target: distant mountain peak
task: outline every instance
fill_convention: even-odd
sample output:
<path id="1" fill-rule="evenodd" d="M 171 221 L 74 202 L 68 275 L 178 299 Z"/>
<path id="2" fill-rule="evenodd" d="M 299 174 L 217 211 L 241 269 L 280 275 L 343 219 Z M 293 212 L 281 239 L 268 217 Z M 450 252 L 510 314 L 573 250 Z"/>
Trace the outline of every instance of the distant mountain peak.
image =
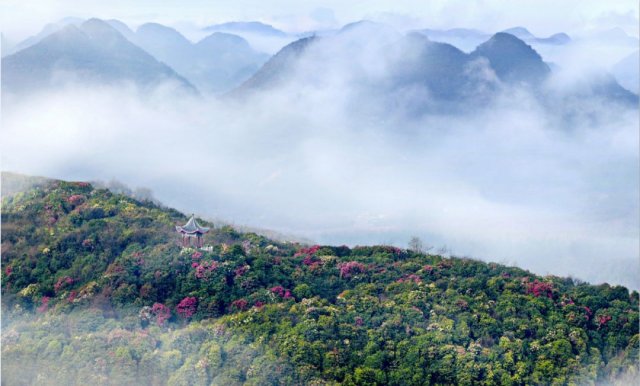
<path id="1" fill-rule="evenodd" d="M 248 33 L 253 33 L 276 37 L 286 37 L 287 33 L 273 27 L 272 25 L 257 21 L 251 21 L 245 22 L 235 21 L 233 22 L 228 22 L 209 26 L 204 28 L 205 31 L 218 31 L 235 32 L 239 33 L 243 32 Z"/>
<path id="2" fill-rule="evenodd" d="M 95 18 L 93 18 L 88 20 L 81 24 L 80 29 L 84 32 L 89 36 L 96 39 L 108 39 L 112 41 L 115 40 L 126 40 L 115 28 L 105 21 Z"/>
<path id="3" fill-rule="evenodd" d="M 518 27 L 513 27 L 505 30 L 501 32 L 510 34 L 522 39 L 526 39 L 535 38 L 535 37 L 529 30 L 524 27 L 520 26 L 516 26 Z"/>
<path id="4" fill-rule="evenodd" d="M 471 56 L 479 56 L 486 57 L 490 62 L 497 75 L 503 80 L 509 82 L 523 82 L 533 84 L 537 84 L 544 80 L 549 74 L 550 70 L 547 64 L 545 64 L 541 57 L 533 48 L 517 37 L 511 34 L 503 32 L 499 32 L 494 35 L 486 42 L 480 45 L 472 52 Z"/>

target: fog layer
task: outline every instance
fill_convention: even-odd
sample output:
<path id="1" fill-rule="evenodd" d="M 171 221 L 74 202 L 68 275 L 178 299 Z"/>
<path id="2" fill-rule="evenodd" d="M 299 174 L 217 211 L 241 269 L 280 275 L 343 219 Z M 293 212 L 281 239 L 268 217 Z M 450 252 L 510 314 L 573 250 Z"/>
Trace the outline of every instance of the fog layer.
<path id="1" fill-rule="evenodd" d="M 305 237 L 321 243 L 356 244 L 389 243 L 404 247 L 412 235 L 420 236 L 427 245 L 446 246 L 451 253 L 518 265 L 543 274 L 570 275 L 596 283 L 605 281 L 639 288 L 638 159 L 638 112 L 604 103 L 598 99 L 571 102 L 570 111 L 590 110 L 586 117 L 574 113 L 570 125 L 523 90 L 507 88 L 486 108 L 467 114 L 409 117 L 379 110 L 372 114 L 365 106 L 379 107 L 338 74 L 328 73 L 312 86 L 294 81 L 287 87 L 233 101 L 186 96 L 166 87 L 144 95 L 125 85 L 92 87 L 75 85 L 22 98 L 5 97 L 2 114 L 2 169 L 66 179 L 90 180 L 115 178 L 133 186 L 149 187 L 162 202 L 188 212 Z M 395 98 L 401 102 L 430 97 L 407 90 Z M 561 76 L 554 87 L 570 87 Z M 386 71 L 375 65 L 366 71 Z"/>

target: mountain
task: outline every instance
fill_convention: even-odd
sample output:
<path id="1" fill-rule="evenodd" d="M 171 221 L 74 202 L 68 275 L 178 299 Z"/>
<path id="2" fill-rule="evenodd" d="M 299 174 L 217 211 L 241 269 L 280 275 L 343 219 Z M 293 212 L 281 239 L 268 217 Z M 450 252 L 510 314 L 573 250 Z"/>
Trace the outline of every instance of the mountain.
<path id="1" fill-rule="evenodd" d="M 483 57 L 488 59 L 492 68 L 500 79 L 507 82 L 525 82 L 533 85 L 539 84 L 547 78 L 550 73 L 550 69 L 543 61 L 539 54 L 533 49 L 515 36 L 508 33 L 497 33 L 490 39 L 476 48 L 470 55 L 472 57 Z"/>
<path id="2" fill-rule="evenodd" d="M 476 48 L 480 44 L 490 38 L 490 35 L 478 30 L 461 28 L 455 28 L 446 30 L 424 29 L 414 31 L 426 36 L 431 40 L 436 42 L 447 43 L 467 52 L 469 52 Z"/>
<path id="3" fill-rule="evenodd" d="M 432 41 L 420 33 L 401 34 L 389 27 L 371 22 L 361 22 L 348 25 L 334 35 L 301 39 L 286 46 L 273 57 L 249 80 L 229 94 L 235 98 L 243 98 L 280 89 L 296 93 L 302 89 L 337 95 L 344 99 L 350 112 L 368 119 L 389 119 L 393 116 L 418 116 L 431 113 L 466 114 L 488 107 L 504 90 L 516 87 L 528 91 L 544 105 L 561 115 L 564 107 L 573 108 L 571 115 L 584 116 L 596 116 L 595 104 L 589 104 L 586 98 L 598 98 L 598 103 L 609 102 L 635 108 L 637 97 L 619 86 L 614 79 L 603 74 L 580 80 L 579 84 L 557 87 L 550 81 L 551 69 L 531 46 L 515 36 L 503 32 L 495 34 L 468 54 L 449 44 Z M 561 101 L 570 103 L 570 107 L 555 103 Z M 555 101 L 552 107 L 547 104 L 548 99 Z"/>
<path id="4" fill-rule="evenodd" d="M 403 35 L 390 28 L 369 22 L 346 25 L 338 34 L 327 37 L 317 37 L 302 39 L 287 46 L 266 63 L 256 74 L 232 94 L 237 96 L 259 92 L 275 87 L 285 87 L 289 82 L 311 83 L 313 79 L 331 74 L 343 78 L 342 83 L 355 84 L 369 99 L 375 99 L 386 108 L 402 107 L 397 102 L 412 104 L 409 110 L 415 112 L 436 110 L 469 109 L 474 107 L 464 102 L 483 96 L 489 101 L 497 86 L 496 80 L 484 74 L 484 65 L 476 60 L 482 57 L 488 59 L 488 64 L 495 72 L 500 80 L 506 83 L 517 82 L 542 83 L 549 70 L 540 57 L 530 47 L 511 35 L 503 36 L 497 35 L 469 55 L 449 44 L 434 42 L 418 33 Z M 408 100 L 396 97 L 409 89 L 414 94 L 424 96 Z M 322 79 L 315 83 L 323 84 Z M 502 56 L 509 57 L 506 62 Z"/>
<path id="5" fill-rule="evenodd" d="M 193 54 L 192 43 L 176 30 L 172 28 L 156 23 L 147 23 L 138 27 L 135 33 L 131 36 L 132 42 L 140 47 L 152 55 L 160 61 L 168 65 L 184 76 L 188 78 L 187 71 L 193 59 Z"/>
<path id="6" fill-rule="evenodd" d="M 618 27 L 610 29 L 601 31 L 594 32 L 585 38 L 594 42 L 605 45 L 622 46 L 632 47 L 637 48 L 640 43 L 640 40 L 636 37 L 630 36 L 622 29 Z"/>
<path id="7" fill-rule="evenodd" d="M 282 48 L 277 54 L 272 57 L 250 78 L 237 89 L 232 91 L 232 95 L 240 96 L 244 94 L 267 89 L 277 86 L 288 79 L 289 76 L 295 71 L 295 67 L 299 58 L 303 55 L 309 45 L 318 38 L 313 37 L 309 37 L 300 39 Z"/>
<path id="8" fill-rule="evenodd" d="M 106 20 L 106 22 L 128 40 L 132 42 L 133 42 L 134 38 L 134 32 L 124 23 L 118 20 L 114 19 L 108 19 L 110 20 Z"/>
<path id="9" fill-rule="evenodd" d="M 140 26 L 132 38 L 133 42 L 160 60 L 173 68 L 192 82 L 203 92 L 224 92 L 236 87 L 253 75 L 268 58 L 268 55 L 256 51 L 251 48 L 246 40 L 238 36 L 225 33 L 215 32 L 195 44 L 188 40 L 175 29 L 154 23 L 148 23 Z"/>
<path id="10" fill-rule="evenodd" d="M 241 33 L 249 33 L 277 37 L 287 37 L 288 34 L 269 25 L 259 22 L 253 21 L 251 22 L 228 22 L 209 26 L 204 28 L 205 31 L 216 32 Z"/>
<path id="11" fill-rule="evenodd" d="M 546 38 L 539 38 L 534 35 L 524 27 L 513 27 L 501 32 L 515 36 L 529 44 L 543 44 L 562 45 L 567 44 L 571 42 L 571 38 L 565 33 L 557 33 L 550 36 Z"/>
<path id="12" fill-rule="evenodd" d="M 491 35 L 479 30 L 462 28 L 456 28 L 447 30 L 427 29 L 418 30 L 414 31 L 426 36 L 431 40 L 451 44 L 467 52 L 470 52 L 482 43 L 491 38 Z M 565 33 L 557 33 L 546 38 L 540 38 L 535 36 L 524 27 L 514 27 L 501 32 L 510 34 L 533 46 L 560 45 L 570 44 L 571 38 Z"/>
<path id="13" fill-rule="evenodd" d="M 635 51 L 615 64 L 612 69 L 613 74 L 621 85 L 627 89 L 637 94 L 640 92 L 640 81 L 639 76 L 640 70 L 640 51 Z"/>
<path id="14" fill-rule="evenodd" d="M 269 59 L 269 55 L 254 51 L 246 40 L 236 35 L 219 32 L 215 32 L 196 43 L 195 48 L 198 54 L 194 63 L 194 70 L 187 72 L 192 79 L 205 90 L 213 92 L 223 92 L 228 91 L 238 86 L 255 74 L 265 62 Z"/>
<path id="15" fill-rule="evenodd" d="M 557 45 L 563 45 L 568 44 L 572 41 L 571 40 L 570 36 L 565 33 L 557 33 L 545 38 L 537 38 L 537 41 L 540 43 L 552 44 Z"/>
<path id="16" fill-rule="evenodd" d="M 3 92 L 23 93 L 39 89 L 56 88 L 70 82 L 109 84 L 116 82 L 130 82 L 144 89 L 150 89 L 167 82 L 172 82 L 182 89 L 195 92 L 193 86 L 173 70 L 127 40 L 120 33 L 103 21 L 96 19 L 85 21 L 80 27 L 69 25 L 43 39 L 37 44 L 2 59 L 2 74 Z"/>
<path id="17" fill-rule="evenodd" d="M 348 24 L 336 33 L 325 37 L 312 36 L 303 38 L 287 45 L 272 57 L 263 67 L 238 89 L 234 90 L 231 94 L 240 97 L 244 94 L 250 94 L 286 84 L 293 80 L 305 83 L 324 84 L 323 79 L 332 73 L 347 80 L 351 77 L 365 77 L 369 75 L 363 70 L 363 66 L 367 66 L 369 61 L 379 59 L 383 47 L 401 39 L 402 35 L 396 30 L 386 25 L 365 20 Z"/>
<path id="18" fill-rule="evenodd" d="M 535 275 L 518 268 L 385 246 L 310 246 L 280 242 L 197 219 L 212 230 L 204 236 L 205 249 L 182 247 L 174 226 L 186 223 L 189 217 L 177 211 L 95 187 L 85 182 L 45 181 L 3 173 L 2 186 L 36 186 L 2 197 L 2 384 L 10 384 L 85 384 L 89 381 L 98 384 L 462 384 L 466 383 L 577 384 L 609 383 L 637 377 L 639 346 L 639 294 L 620 286 L 586 284 L 574 279 Z M 7 180 L 25 178 L 24 184 Z"/>
<path id="19" fill-rule="evenodd" d="M 286 45 L 302 37 L 308 37 L 308 35 L 301 36 L 285 32 L 265 23 L 255 21 L 245 22 L 239 22 L 235 21 L 204 27 L 203 31 L 210 33 L 217 32 L 227 33 L 239 36 L 246 40 L 252 48 L 260 52 L 264 52 L 271 55 L 274 54 Z"/>

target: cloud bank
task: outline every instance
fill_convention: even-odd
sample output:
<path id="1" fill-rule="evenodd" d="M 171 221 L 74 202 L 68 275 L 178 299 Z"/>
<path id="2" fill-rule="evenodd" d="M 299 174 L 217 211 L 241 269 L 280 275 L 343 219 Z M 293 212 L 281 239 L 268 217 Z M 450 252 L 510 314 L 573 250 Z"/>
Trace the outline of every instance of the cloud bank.
<path id="1" fill-rule="evenodd" d="M 544 274 L 571 275 L 594 282 L 612 282 L 640 288 L 638 276 L 638 113 L 594 101 L 598 119 L 576 119 L 569 125 L 541 106 L 528 92 L 512 88 L 506 91 L 486 109 L 463 115 L 428 115 L 417 118 L 381 113 L 371 115 L 353 108 L 370 105 L 366 96 L 355 92 L 340 74 L 330 74 L 314 87 L 284 87 L 240 102 L 180 95 L 168 85 L 145 95 L 126 85 L 101 86 L 73 85 L 24 98 L 5 97 L 3 108 L 2 169 L 68 179 L 107 180 L 115 178 L 130 185 L 149 187 L 162 202 L 182 210 L 306 237 L 322 243 L 349 244 L 389 243 L 405 247 L 411 235 L 420 236 L 428 245 L 447 246 L 453 253 L 518 265 Z M 419 98 L 409 90 L 399 100 Z M 386 71 L 374 65 L 369 71 Z M 588 106 L 587 100 L 572 108 Z"/>

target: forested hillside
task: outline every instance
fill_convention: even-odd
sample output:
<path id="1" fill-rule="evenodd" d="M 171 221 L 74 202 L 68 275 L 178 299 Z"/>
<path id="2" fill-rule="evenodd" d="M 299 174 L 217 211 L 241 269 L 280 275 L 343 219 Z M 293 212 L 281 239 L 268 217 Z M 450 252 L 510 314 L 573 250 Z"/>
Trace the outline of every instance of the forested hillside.
<path id="1" fill-rule="evenodd" d="M 187 222 L 187 217 L 177 211 L 96 188 L 86 182 L 39 181 L 36 187 L 2 196 L 2 383 L 9 385 L 32 384 L 150 384 L 154 385 L 275 384 L 419 385 L 424 384 L 589 384 L 633 379 L 638 376 L 639 322 L 639 294 L 620 286 L 592 285 L 568 278 L 537 276 L 521 269 L 460 258 L 450 258 L 387 246 L 312 246 L 278 242 L 250 233 L 241 233 L 228 226 L 221 227 L 199 220 L 202 225 L 214 227 L 204 238 L 206 249 L 181 248 L 175 226 Z"/>

